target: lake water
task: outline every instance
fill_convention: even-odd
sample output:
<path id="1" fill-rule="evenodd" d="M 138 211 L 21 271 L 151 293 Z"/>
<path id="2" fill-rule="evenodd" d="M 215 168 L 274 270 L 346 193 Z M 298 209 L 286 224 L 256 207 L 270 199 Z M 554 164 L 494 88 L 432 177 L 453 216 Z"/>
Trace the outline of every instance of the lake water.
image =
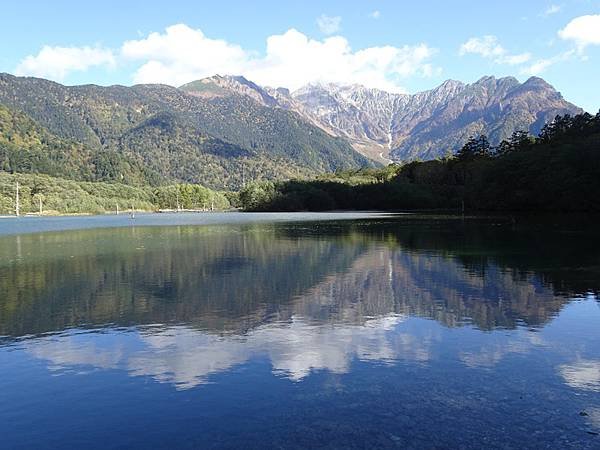
<path id="1" fill-rule="evenodd" d="M 230 213 L 103 217 L 2 219 L 0 229 L 0 449 L 233 448 L 600 448 L 600 238 L 594 218 L 522 219 L 406 216 L 391 217 L 373 214 L 242 214 Z"/>

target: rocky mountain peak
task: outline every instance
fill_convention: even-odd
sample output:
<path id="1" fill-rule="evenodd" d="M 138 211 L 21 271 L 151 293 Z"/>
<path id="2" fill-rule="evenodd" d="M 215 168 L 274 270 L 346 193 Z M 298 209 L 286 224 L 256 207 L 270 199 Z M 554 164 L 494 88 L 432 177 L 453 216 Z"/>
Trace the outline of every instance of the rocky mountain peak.
<path id="1" fill-rule="evenodd" d="M 287 89 L 262 87 L 241 76 L 215 76 L 187 84 L 181 88 L 191 94 L 205 97 L 239 95 L 250 97 L 264 106 L 281 108 L 296 112 L 304 119 L 333 135 L 347 138 L 358 151 L 377 161 L 424 159 L 432 158 L 457 150 L 471 135 L 483 133 L 488 135 L 492 143 L 497 143 L 519 129 L 536 134 L 544 123 L 558 114 L 576 114 L 582 110 L 564 100 L 550 84 L 538 77 L 531 77 L 522 84 L 514 77 L 485 76 L 470 84 L 450 79 L 432 89 L 412 94 L 400 94 L 356 84 L 347 85 L 314 81 L 292 92 Z"/>
<path id="2" fill-rule="evenodd" d="M 524 82 L 524 86 L 540 88 L 547 89 L 554 89 L 553 86 L 548 83 L 543 79 L 539 77 L 533 76 L 532 76 Z"/>
<path id="3" fill-rule="evenodd" d="M 575 114 L 582 111 L 574 105 L 565 101 L 553 87 L 541 78 L 533 77 L 522 83 L 513 77 L 484 76 L 473 83 L 466 84 L 456 80 L 447 80 L 433 89 L 409 95 L 391 93 L 358 85 L 310 84 L 292 93 L 294 100 L 301 105 L 295 108 L 312 117 L 325 128 L 350 139 L 356 148 L 380 162 L 390 158 L 398 160 L 422 159 L 433 158 L 458 149 L 470 135 L 482 133 L 488 134 L 493 144 L 507 137 L 514 131 L 521 129 L 536 134 L 544 123 L 558 114 L 570 113 Z"/>
<path id="4" fill-rule="evenodd" d="M 192 95 L 205 98 L 224 97 L 235 95 L 243 95 L 251 98 L 266 106 L 276 106 L 277 102 L 264 88 L 240 75 L 236 76 L 230 75 L 216 75 L 188 83 L 178 88 Z"/>

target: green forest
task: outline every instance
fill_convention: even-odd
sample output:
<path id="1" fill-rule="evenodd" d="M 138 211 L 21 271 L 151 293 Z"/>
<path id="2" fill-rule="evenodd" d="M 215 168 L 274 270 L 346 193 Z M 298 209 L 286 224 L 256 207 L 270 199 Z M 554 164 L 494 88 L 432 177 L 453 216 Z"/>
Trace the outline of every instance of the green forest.
<path id="1" fill-rule="evenodd" d="M 247 180 L 282 180 L 297 176 L 307 177 L 312 174 L 374 165 L 367 158 L 355 151 L 347 140 L 334 137 L 289 111 L 264 107 L 248 98 L 236 96 L 205 101 L 176 88 L 162 85 L 116 86 L 65 86 L 42 79 L 17 77 L 0 73 L 0 169 L 8 172 L 41 173 L 81 181 L 111 181 L 139 186 L 177 183 L 201 184 L 215 190 L 239 190 Z"/>
<path id="2" fill-rule="evenodd" d="M 0 171 L 0 214 L 15 214 L 16 185 L 19 185 L 20 214 L 32 213 L 39 214 L 41 208 L 43 214 L 71 214 L 116 212 L 117 208 L 121 211 L 132 210 L 154 211 L 164 209 L 207 209 L 224 210 L 230 208 L 230 202 L 224 193 L 214 191 L 199 185 L 185 184 L 173 184 L 156 187 L 141 187 L 112 182 L 84 182 L 38 174 L 12 174 Z"/>
<path id="3" fill-rule="evenodd" d="M 126 134 L 127 146 L 139 149 L 138 155 L 109 147 L 100 151 L 84 141 L 56 136 L 24 113 L 0 106 L 0 214 L 14 214 L 17 181 L 20 186 L 20 212 L 53 214 L 100 213 L 131 209 L 152 211 L 162 209 L 225 209 L 236 207 L 249 211 L 399 210 L 510 211 L 600 211 L 600 113 L 558 116 L 534 137 L 523 131 L 515 131 L 510 138 L 493 147 L 484 135 L 470 137 L 457 154 L 434 160 L 395 164 L 382 168 L 347 169 L 315 176 L 319 172 L 279 156 L 253 155 L 243 148 L 187 128 L 190 123 L 168 113 L 141 125 L 146 130 L 141 134 L 137 128 Z M 212 190 L 205 186 L 238 186 L 240 192 Z M 215 156 L 235 159 L 235 164 L 212 161 Z M 199 179 L 203 184 L 177 181 Z M 201 154 L 194 149 L 200 144 L 205 151 Z M 171 166 L 174 157 L 178 167 Z"/>
<path id="4" fill-rule="evenodd" d="M 366 169 L 333 173 L 310 180 L 271 181 L 251 183 L 240 192 L 239 199 L 242 207 L 249 211 L 356 210 L 418 210 L 523 211 L 600 211 L 600 113 L 594 115 L 584 114 L 557 116 L 553 122 L 545 125 L 536 138 L 523 131 L 515 131 L 510 138 L 493 147 L 484 135 L 470 138 L 456 155 L 430 161 L 393 165 L 380 169 Z"/>

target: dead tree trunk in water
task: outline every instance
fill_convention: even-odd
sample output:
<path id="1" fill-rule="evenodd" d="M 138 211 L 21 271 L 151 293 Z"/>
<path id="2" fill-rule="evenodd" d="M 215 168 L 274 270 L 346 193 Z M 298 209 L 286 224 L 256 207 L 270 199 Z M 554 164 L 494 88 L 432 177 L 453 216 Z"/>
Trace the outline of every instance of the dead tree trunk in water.
<path id="1" fill-rule="evenodd" d="M 16 187 L 15 206 L 15 213 L 17 217 L 20 215 L 20 208 L 19 189 L 19 184 L 20 183 L 16 182 Z"/>

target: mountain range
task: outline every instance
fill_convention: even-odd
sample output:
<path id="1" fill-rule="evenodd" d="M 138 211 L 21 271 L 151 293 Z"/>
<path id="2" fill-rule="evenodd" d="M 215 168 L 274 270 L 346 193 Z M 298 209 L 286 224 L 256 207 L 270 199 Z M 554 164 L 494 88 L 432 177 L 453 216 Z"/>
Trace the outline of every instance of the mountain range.
<path id="1" fill-rule="evenodd" d="M 354 150 L 346 139 L 335 137 L 303 119 L 294 112 L 265 106 L 245 95 L 234 95 L 207 99 L 188 94 L 185 90 L 165 85 L 109 86 L 65 86 L 48 80 L 0 74 L 0 162 L 3 170 L 18 172 L 38 172 L 78 179 L 158 184 L 170 181 L 193 182 L 220 189 L 237 189 L 247 180 L 282 178 L 372 165 L 369 159 Z"/>
<path id="2" fill-rule="evenodd" d="M 383 162 L 433 159 L 458 150 L 471 135 L 486 134 L 493 145 L 509 137 L 514 131 L 524 130 L 537 135 L 545 123 L 552 121 L 556 115 L 582 113 L 581 109 L 565 100 L 559 92 L 541 78 L 531 77 L 522 84 L 514 77 L 497 78 L 487 75 L 471 85 L 449 79 L 434 89 L 414 94 L 397 94 L 358 85 L 310 84 L 293 92 L 283 88 L 274 89 L 260 86 L 242 77 L 215 76 L 182 86 L 183 90 L 203 98 L 225 97 L 235 95 L 247 96 L 265 106 L 294 111 L 306 120 L 333 135 L 348 139 L 356 150 L 372 159 Z"/>
<path id="3" fill-rule="evenodd" d="M 220 189 L 237 189 L 248 180 L 286 178 L 397 161 L 435 158 L 458 150 L 470 135 L 487 134 L 494 145 L 515 131 L 523 129 L 535 134 L 558 114 L 582 112 L 579 108 L 563 99 L 560 93 L 539 77 L 520 83 L 513 77 L 502 78 L 485 77 L 472 84 L 449 80 L 432 90 L 411 95 L 390 93 L 357 85 L 311 84 L 293 92 L 283 88 L 263 87 L 240 76 L 215 76 L 192 82 L 178 88 L 165 85 L 108 86 L 65 86 L 48 80 L 0 74 L 0 162 L 3 170 L 18 172 L 38 172 L 84 180 L 115 180 L 135 184 L 159 184 L 171 181 L 193 182 Z"/>

